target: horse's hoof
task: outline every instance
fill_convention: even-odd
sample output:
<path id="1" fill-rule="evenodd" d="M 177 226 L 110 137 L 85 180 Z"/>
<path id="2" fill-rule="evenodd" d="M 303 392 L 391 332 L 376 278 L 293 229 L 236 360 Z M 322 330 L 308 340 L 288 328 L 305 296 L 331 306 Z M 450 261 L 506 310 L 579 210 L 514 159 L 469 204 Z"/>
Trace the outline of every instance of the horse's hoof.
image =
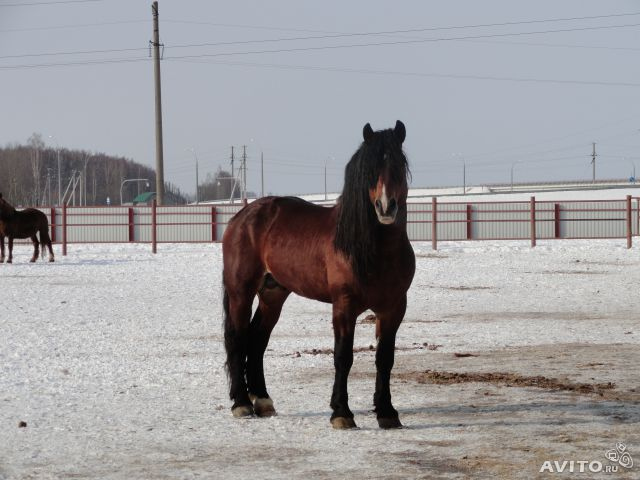
<path id="1" fill-rule="evenodd" d="M 256 415 L 260 417 L 270 417 L 276 415 L 276 411 L 274 407 L 273 402 L 271 398 L 256 398 L 253 400 L 253 404 L 254 410 Z"/>
<path id="2" fill-rule="evenodd" d="M 36 259 L 32 258 L 31 260 L 30 258 L 30 263 L 35 263 L 36 261 Z"/>
<path id="3" fill-rule="evenodd" d="M 54 262 L 54 258 L 52 257 L 50 257 L 48 261 L 50 262 Z"/>
<path id="4" fill-rule="evenodd" d="M 388 418 L 378 418 L 378 423 L 380 428 L 385 429 L 396 429 L 403 428 L 403 427 L 398 417 L 390 417 Z"/>
<path id="5" fill-rule="evenodd" d="M 331 423 L 334 429 L 348 429 L 357 428 L 357 427 L 353 418 L 343 417 L 336 417 L 331 419 Z"/>
<path id="6" fill-rule="evenodd" d="M 232 409 L 232 413 L 234 417 L 239 418 L 249 417 L 254 415 L 254 410 L 252 406 L 250 405 L 242 405 Z"/>

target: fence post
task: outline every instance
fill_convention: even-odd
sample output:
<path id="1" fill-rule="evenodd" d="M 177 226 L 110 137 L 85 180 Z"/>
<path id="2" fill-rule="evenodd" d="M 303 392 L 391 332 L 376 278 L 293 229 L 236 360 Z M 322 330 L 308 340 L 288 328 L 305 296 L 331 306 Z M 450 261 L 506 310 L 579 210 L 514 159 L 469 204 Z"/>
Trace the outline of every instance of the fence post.
<path id="1" fill-rule="evenodd" d="M 536 205 L 535 196 L 532 196 L 530 202 L 530 223 L 531 245 L 532 248 L 536 246 Z"/>
<path id="2" fill-rule="evenodd" d="M 469 203 L 466 206 L 466 215 L 467 229 L 466 236 L 467 240 L 471 240 L 472 238 L 472 207 Z"/>
<path id="3" fill-rule="evenodd" d="M 217 240 L 217 211 L 215 206 L 211 206 L 211 213 L 212 233 L 212 242 L 216 242 Z"/>
<path id="4" fill-rule="evenodd" d="M 437 198 L 432 196 L 432 209 L 431 213 L 432 215 L 431 232 L 432 240 L 432 249 L 437 251 Z"/>
<path id="5" fill-rule="evenodd" d="M 626 225 L 627 247 L 629 250 L 632 246 L 632 222 L 631 195 L 627 195 L 626 200 Z"/>
<path id="6" fill-rule="evenodd" d="M 67 207 L 66 203 L 63 203 L 62 208 L 62 255 L 65 256 L 67 255 Z"/>
<path id="7" fill-rule="evenodd" d="M 561 232 L 560 205 L 559 203 L 555 203 L 554 208 L 554 223 L 555 227 L 554 236 L 558 240 L 561 236 Z"/>
<path id="8" fill-rule="evenodd" d="M 129 234 L 128 232 L 129 242 L 134 242 L 134 214 L 133 207 L 129 207 L 128 210 Z"/>
<path id="9" fill-rule="evenodd" d="M 51 232 L 51 242 L 56 243 L 56 213 L 55 207 L 51 207 L 51 213 L 50 217 L 51 221 L 50 220 Z"/>
<path id="10" fill-rule="evenodd" d="M 156 230 L 157 226 L 157 203 L 155 198 L 152 202 L 152 217 L 151 222 L 152 230 L 151 235 L 152 233 L 152 253 L 157 254 L 157 234 Z"/>

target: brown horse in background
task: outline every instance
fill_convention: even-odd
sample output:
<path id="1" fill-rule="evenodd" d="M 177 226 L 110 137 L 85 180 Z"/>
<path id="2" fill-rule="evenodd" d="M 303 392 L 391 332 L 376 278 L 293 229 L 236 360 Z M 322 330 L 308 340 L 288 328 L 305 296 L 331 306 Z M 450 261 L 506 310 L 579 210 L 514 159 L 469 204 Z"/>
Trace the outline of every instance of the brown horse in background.
<path id="1" fill-rule="evenodd" d="M 48 221 L 46 215 L 39 210 L 32 208 L 28 208 L 22 211 L 18 211 L 4 199 L 0 192 L 0 263 L 4 262 L 5 258 L 5 247 L 4 238 L 8 236 L 8 254 L 7 263 L 12 263 L 12 254 L 14 238 L 22 239 L 29 238 L 32 240 L 34 247 L 34 252 L 30 262 L 35 262 L 39 256 L 39 243 L 42 243 L 42 252 L 47 246 L 49 253 L 49 261 L 54 262 L 54 256 L 51 241 L 48 230 Z M 40 236 L 40 242 L 38 241 L 37 232 Z"/>
<path id="2" fill-rule="evenodd" d="M 333 411 L 331 422 L 334 428 L 352 428 L 356 426 L 348 403 L 347 380 L 353 361 L 353 341 L 357 316 L 369 308 L 376 314 L 376 366 L 377 370 L 374 403 L 380 428 L 398 428 L 402 426 L 391 400 L 389 381 L 394 359 L 396 332 L 405 314 L 407 295 L 415 270 L 415 257 L 406 232 L 408 182 L 409 168 L 402 146 L 406 134 L 404 125 L 399 120 L 393 129 L 374 132 L 368 123 L 363 130 L 364 141 L 346 166 L 343 192 L 336 206 L 327 208 L 289 197 L 265 197 L 245 206 L 230 222 L 223 238 L 223 295 L 225 343 L 233 416 L 274 416 L 275 410 L 266 388 L 263 367 L 263 357 L 272 331 L 279 318 L 283 304 L 291 292 L 333 305 L 334 352 L 335 378 L 330 405 Z M 252 318 L 252 304 L 256 294 L 260 302 Z"/>

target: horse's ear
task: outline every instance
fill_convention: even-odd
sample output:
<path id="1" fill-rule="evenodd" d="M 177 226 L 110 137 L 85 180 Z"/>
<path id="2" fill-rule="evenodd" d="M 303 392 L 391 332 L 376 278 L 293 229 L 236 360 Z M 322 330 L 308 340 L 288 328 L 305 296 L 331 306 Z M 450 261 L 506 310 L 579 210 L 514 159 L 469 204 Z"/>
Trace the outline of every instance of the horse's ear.
<path id="1" fill-rule="evenodd" d="M 396 137 L 401 144 L 403 143 L 406 137 L 406 129 L 404 123 L 399 120 L 397 120 L 394 131 L 394 133 Z"/>
<path id="2" fill-rule="evenodd" d="M 370 124 L 368 123 L 364 126 L 363 131 L 363 136 L 365 143 L 369 143 L 372 139 L 374 134 L 373 130 Z"/>

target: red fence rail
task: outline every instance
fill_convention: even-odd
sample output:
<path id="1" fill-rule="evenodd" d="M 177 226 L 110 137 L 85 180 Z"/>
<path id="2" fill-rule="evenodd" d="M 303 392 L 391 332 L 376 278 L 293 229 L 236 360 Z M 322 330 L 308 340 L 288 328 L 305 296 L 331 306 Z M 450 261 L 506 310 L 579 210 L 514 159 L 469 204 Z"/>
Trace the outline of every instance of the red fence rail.
<path id="1" fill-rule="evenodd" d="M 632 237 L 640 234 L 640 197 L 628 197 L 623 200 L 537 201 L 534 196 L 528 201 L 492 202 L 440 202 L 434 197 L 430 203 L 408 204 L 407 228 L 411 241 L 431 241 L 434 250 L 440 241 L 482 240 L 528 240 L 533 248 L 540 239 L 553 239 L 625 238 L 629 249 L 632 245 Z M 52 241 L 62 245 L 62 254 L 66 256 L 68 243 L 150 243 L 155 254 L 158 243 L 219 242 L 231 217 L 242 208 L 242 204 L 171 206 L 158 207 L 154 205 L 147 207 L 68 207 L 43 209 L 50 218 Z"/>

